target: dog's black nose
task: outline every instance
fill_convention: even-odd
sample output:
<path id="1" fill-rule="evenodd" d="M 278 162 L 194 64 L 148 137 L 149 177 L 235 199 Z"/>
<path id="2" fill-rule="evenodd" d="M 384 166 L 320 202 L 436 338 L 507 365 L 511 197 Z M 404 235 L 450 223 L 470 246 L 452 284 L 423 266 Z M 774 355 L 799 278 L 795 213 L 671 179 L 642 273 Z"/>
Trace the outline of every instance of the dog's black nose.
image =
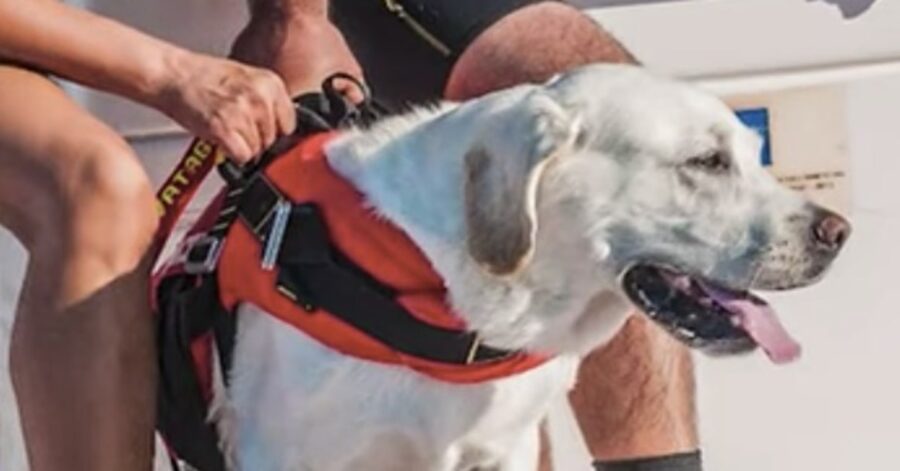
<path id="1" fill-rule="evenodd" d="M 821 210 L 813 224 L 813 237 L 818 247 L 823 250 L 831 252 L 836 252 L 840 250 L 850 235 L 851 229 L 849 222 L 838 214 L 825 210 Z"/>

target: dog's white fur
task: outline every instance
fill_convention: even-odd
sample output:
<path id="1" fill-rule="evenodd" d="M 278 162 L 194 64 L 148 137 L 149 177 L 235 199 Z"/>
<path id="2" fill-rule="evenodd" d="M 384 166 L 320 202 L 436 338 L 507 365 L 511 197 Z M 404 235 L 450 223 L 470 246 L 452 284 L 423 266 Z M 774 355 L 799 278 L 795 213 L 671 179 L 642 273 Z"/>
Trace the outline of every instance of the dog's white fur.
<path id="1" fill-rule="evenodd" d="M 250 304 L 241 307 L 230 388 L 217 387 L 214 415 L 233 466 L 246 471 L 467 470 L 534 471 L 538 452 L 538 425 L 552 401 L 572 387 L 580 355 L 609 340 L 623 325 L 630 309 L 617 280 L 629 263 L 646 259 L 669 263 L 733 287 L 786 288 L 812 282 L 827 265 L 808 248 L 807 235 L 814 208 L 799 196 L 782 188 L 758 165 L 759 140 L 719 101 L 686 85 L 653 76 L 634 67 L 598 65 L 584 68 L 542 85 L 521 86 L 460 105 L 444 104 L 385 121 L 372 129 L 348 132 L 328 147 L 329 163 L 363 193 L 373 210 L 403 229 L 426 255 L 446 283 L 452 308 L 493 347 L 556 352 L 554 360 L 524 374 L 483 384 L 463 385 L 442 383 L 401 367 L 367 362 L 332 351 Z M 718 152 L 731 163 L 728 174 L 696 167 L 696 158 Z"/>

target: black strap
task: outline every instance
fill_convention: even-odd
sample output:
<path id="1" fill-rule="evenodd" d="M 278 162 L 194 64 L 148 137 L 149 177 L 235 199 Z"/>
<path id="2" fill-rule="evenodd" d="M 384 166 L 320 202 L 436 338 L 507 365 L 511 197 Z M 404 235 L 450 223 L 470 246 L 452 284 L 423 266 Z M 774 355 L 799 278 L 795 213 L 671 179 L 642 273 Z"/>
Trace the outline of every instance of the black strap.
<path id="1" fill-rule="evenodd" d="M 226 318 L 228 313 L 221 312 L 216 283 L 193 276 L 179 276 L 166 279 L 158 290 L 161 309 L 157 314 L 157 329 L 159 380 L 157 400 L 157 427 L 177 456 L 201 471 L 225 471 L 225 463 L 218 446 L 218 439 L 214 426 L 207 421 L 207 409 L 195 369 L 190 347 L 193 340 L 199 335 L 209 330 L 215 318 Z"/>
<path id="2" fill-rule="evenodd" d="M 419 320 L 395 300 L 395 293 L 360 268 L 332 245 L 320 211 L 313 203 L 293 204 L 277 260 L 278 274 L 276 289 L 306 311 L 311 312 L 320 307 L 375 339 L 405 354 L 437 362 L 463 365 L 472 363 L 491 361 L 507 357 L 515 353 L 482 345 L 476 333 L 442 328 Z M 263 176 L 259 174 L 246 188 L 243 201 L 238 205 L 238 217 L 264 245 L 270 231 L 275 207 L 282 198 L 278 190 Z"/>
<path id="3" fill-rule="evenodd" d="M 516 352 L 483 346 L 476 332 L 442 328 L 419 320 L 395 300 L 388 289 L 358 268 L 331 245 L 322 216 L 315 204 L 297 204 L 293 209 L 279 256 L 278 290 L 307 311 L 320 307 L 369 336 L 404 354 L 436 362 L 461 365 L 494 361 L 508 357 Z"/>
<path id="4" fill-rule="evenodd" d="M 664 456 L 652 457 L 610 462 L 594 461 L 594 467 L 596 471 L 702 471 L 703 468 L 701 455 L 700 451 L 689 452 Z"/>

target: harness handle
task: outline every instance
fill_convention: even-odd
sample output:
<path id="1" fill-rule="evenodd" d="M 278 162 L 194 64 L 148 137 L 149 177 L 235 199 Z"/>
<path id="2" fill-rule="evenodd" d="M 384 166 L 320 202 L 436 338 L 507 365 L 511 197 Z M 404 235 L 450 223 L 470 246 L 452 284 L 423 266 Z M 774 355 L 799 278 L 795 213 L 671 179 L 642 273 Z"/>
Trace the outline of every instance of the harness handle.
<path id="1" fill-rule="evenodd" d="M 386 108 L 373 99 L 369 88 L 357 78 L 347 73 L 339 72 L 326 78 L 321 85 L 322 92 L 307 93 L 294 98 L 294 105 L 297 116 L 297 127 L 292 134 L 281 137 L 254 161 L 244 166 L 240 166 L 229 159 L 211 142 L 198 138 L 194 138 L 184 155 L 156 193 L 157 207 L 160 218 L 153 245 L 153 259 L 157 258 L 179 219 L 212 169 L 217 166 L 228 187 L 242 186 L 275 158 L 294 146 L 300 140 L 312 134 L 355 125 L 369 125 L 387 112 Z M 361 90 L 364 97 L 361 103 L 352 103 L 338 90 L 335 84 L 337 80 L 348 80 Z"/>

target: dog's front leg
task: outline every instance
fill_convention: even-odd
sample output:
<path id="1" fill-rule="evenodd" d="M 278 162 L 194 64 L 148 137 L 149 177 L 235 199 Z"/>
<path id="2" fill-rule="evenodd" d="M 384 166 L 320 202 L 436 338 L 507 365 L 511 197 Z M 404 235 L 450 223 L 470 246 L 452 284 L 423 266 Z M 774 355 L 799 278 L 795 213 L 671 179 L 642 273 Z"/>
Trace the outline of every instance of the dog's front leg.
<path id="1" fill-rule="evenodd" d="M 507 455 L 496 468 L 491 468 L 491 471 L 534 471 L 538 470 L 539 463 L 540 443 L 540 426 L 536 424 L 525 432 L 520 440 L 512 447 Z"/>

